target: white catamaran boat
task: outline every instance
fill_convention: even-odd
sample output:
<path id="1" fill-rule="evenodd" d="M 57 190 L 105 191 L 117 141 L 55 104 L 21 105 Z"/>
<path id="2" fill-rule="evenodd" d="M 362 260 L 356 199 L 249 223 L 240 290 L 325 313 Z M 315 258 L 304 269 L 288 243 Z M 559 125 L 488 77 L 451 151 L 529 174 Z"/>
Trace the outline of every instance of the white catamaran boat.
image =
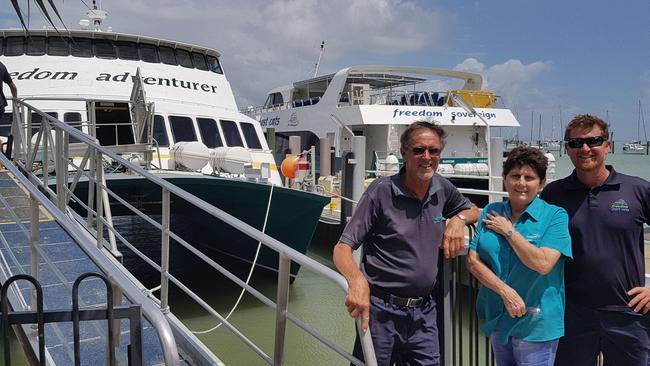
<path id="1" fill-rule="evenodd" d="M 92 29 L 64 31 L 30 30 L 28 37 L 22 29 L 0 31 L 0 59 L 6 66 L 19 90 L 19 98 L 58 119 L 74 125 L 132 161 L 138 161 L 166 180 L 255 227 L 261 230 L 267 216 L 266 233 L 304 254 L 309 244 L 323 207 L 330 199 L 324 196 L 282 187 L 278 170 L 258 122 L 238 112 L 233 93 L 220 62 L 220 53 L 214 49 L 156 38 L 101 31 L 99 25 L 106 13 L 100 10 L 92 10 L 87 13 L 96 26 Z M 182 199 L 172 201 L 172 210 L 191 224 L 199 242 L 203 247 L 249 261 L 254 258 L 257 243 L 233 228 L 215 219 L 194 218 Z M 159 207 L 161 193 L 159 188 L 112 165 L 106 175 L 108 187 L 137 208 Z M 7 137 L 12 129 L 11 105 L 0 119 L 0 135 Z M 262 250 L 258 264 L 277 268 L 277 255 L 266 253 Z M 31 123 L 32 131 L 25 127 L 26 141 L 39 126 L 41 115 L 22 116 Z M 87 184 L 80 183 L 75 192 L 78 197 L 86 197 Z M 112 215 L 121 215 L 120 204 L 111 200 Z M 271 183 L 275 185 L 269 207 Z M 90 21 L 79 23 L 88 28 Z"/>
<path id="2" fill-rule="evenodd" d="M 398 168 L 397 164 L 390 163 L 400 161 L 399 137 L 409 124 L 418 120 L 428 120 L 440 124 L 448 133 L 439 171 L 457 185 L 469 188 L 488 189 L 490 172 L 488 161 L 490 154 L 490 127 L 518 127 L 519 123 L 510 110 L 504 107 L 500 98 L 494 92 L 481 90 L 482 77 L 475 73 L 419 67 L 373 66 L 356 66 L 343 69 L 335 73 L 300 81 L 271 90 L 263 106 L 242 111 L 258 120 L 264 129 L 274 128 L 276 138 L 276 154 L 281 154 L 288 146 L 289 136 L 301 136 L 302 149 L 306 150 L 313 145 L 318 148 L 318 138 L 328 138 L 339 156 L 342 151 L 350 151 L 350 134 L 366 136 L 366 168 L 377 171 Z M 449 89 L 452 81 L 458 84 L 456 89 Z"/>

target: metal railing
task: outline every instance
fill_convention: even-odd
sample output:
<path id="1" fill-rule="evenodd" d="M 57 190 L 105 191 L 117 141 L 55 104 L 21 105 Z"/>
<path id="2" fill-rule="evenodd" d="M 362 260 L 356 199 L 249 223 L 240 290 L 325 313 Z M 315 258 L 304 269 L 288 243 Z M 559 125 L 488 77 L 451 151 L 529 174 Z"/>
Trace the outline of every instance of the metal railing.
<path id="1" fill-rule="evenodd" d="M 116 359 L 114 342 L 119 334 L 114 326 L 114 320 L 129 319 L 130 345 L 128 345 L 128 365 L 139 366 L 143 364 L 142 353 L 142 336 L 141 307 L 137 304 L 114 306 L 113 301 L 112 285 L 106 277 L 98 273 L 85 273 L 78 277 L 73 284 L 72 293 L 72 309 L 44 310 L 43 290 L 38 280 L 30 275 L 20 274 L 12 276 L 2 284 L 0 295 L 2 327 L 2 336 L 4 340 L 4 359 L 5 365 L 11 365 L 11 352 L 9 330 L 13 325 L 36 324 L 38 343 L 38 361 L 40 365 L 46 365 L 46 359 L 44 327 L 46 323 L 73 322 L 74 365 L 80 365 L 81 361 L 80 342 L 80 321 L 101 320 L 107 320 L 106 341 L 107 339 L 107 365 L 116 365 Z M 78 292 L 81 282 L 88 277 L 96 277 L 102 280 L 106 287 L 106 298 L 107 304 L 105 309 L 80 309 Z M 12 311 L 9 306 L 8 293 L 9 288 L 18 280 L 25 280 L 31 283 L 36 293 L 36 310 Z"/>
<path id="2" fill-rule="evenodd" d="M 62 212 L 70 211 L 67 205 L 72 199 L 89 213 L 83 223 L 87 229 L 95 233 L 97 249 L 104 246 L 103 231 L 107 231 L 155 270 L 161 273 L 160 286 L 159 310 L 165 313 L 169 311 L 169 285 L 173 284 L 185 293 L 215 319 L 220 322 L 268 364 L 279 365 L 284 364 L 284 338 L 287 320 L 292 323 L 318 341 L 350 362 L 360 366 L 364 364 L 341 347 L 321 335 L 317 330 L 288 312 L 287 308 L 289 291 L 290 267 L 292 261 L 334 283 L 342 290 L 341 297 L 347 292 L 347 282 L 340 274 L 217 208 L 123 158 L 109 147 L 102 146 L 92 137 L 48 115 L 21 99 L 13 100 L 14 116 L 14 134 L 23 134 L 15 139 L 16 164 L 31 181 L 47 194 Z M 197 211 L 215 217 L 279 254 L 279 266 L 276 303 L 220 265 L 171 230 L 169 223 L 171 194 L 194 207 Z M 190 252 L 268 306 L 276 310 L 275 344 L 273 357 L 267 355 L 264 351 L 169 271 L 169 239 L 174 240 Z M 143 177 L 162 191 L 161 201 L 162 218 L 160 223 L 150 217 L 132 205 L 109 188 L 103 167 L 104 158 L 108 158 L 125 168 L 132 174 Z M 157 229 L 161 231 L 161 262 L 157 263 L 139 250 L 115 229 L 106 215 L 110 197 Z M 19 120 L 17 116 L 25 116 L 34 113 L 42 116 L 41 126 L 36 138 L 35 146 L 31 146 L 31 127 Z M 360 334 L 365 358 L 368 365 L 376 365 L 370 332 Z M 88 200 L 77 197 L 73 191 L 82 178 L 88 180 Z M 78 165 L 70 160 L 73 152 L 83 157 Z M 57 173 L 55 179 L 49 178 L 49 169 L 52 165 Z M 90 126 L 94 125 L 94 109 L 87 111 L 91 119 Z M 83 146 L 68 144 L 71 137 L 80 142 Z M 195 337 L 189 334 L 183 334 L 196 344 L 200 343 Z M 36 165 L 43 174 L 40 178 L 34 171 Z M 361 329 L 361 319 L 356 319 L 357 329 Z M 84 99 L 68 98 L 59 100 L 78 101 Z M 74 173 L 70 176 L 66 174 L 71 167 Z M 115 248 L 110 248 L 111 253 L 115 254 Z M 153 298 L 150 290 L 147 294 Z M 51 162 L 50 153 L 54 156 Z"/>

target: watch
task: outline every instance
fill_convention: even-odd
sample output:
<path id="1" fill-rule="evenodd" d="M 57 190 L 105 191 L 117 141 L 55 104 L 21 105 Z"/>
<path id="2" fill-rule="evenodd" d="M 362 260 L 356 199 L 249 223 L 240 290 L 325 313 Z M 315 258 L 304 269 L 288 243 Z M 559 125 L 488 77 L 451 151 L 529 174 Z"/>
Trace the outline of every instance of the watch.
<path id="1" fill-rule="evenodd" d="M 514 228 L 511 229 L 510 229 L 505 233 L 505 237 L 508 239 L 511 238 L 514 233 Z"/>
<path id="2" fill-rule="evenodd" d="M 455 215 L 466 224 L 467 224 L 467 219 L 464 215 L 460 214 Z"/>

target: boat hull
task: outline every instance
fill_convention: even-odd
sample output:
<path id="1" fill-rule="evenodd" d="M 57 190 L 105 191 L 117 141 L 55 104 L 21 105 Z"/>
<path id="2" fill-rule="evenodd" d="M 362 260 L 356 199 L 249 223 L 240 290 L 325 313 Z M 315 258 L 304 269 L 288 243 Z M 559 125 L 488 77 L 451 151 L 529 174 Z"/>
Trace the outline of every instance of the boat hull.
<path id="1" fill-rule="evenodd" d="M 243 267 L 249 268 L 257 250 L 258 242 L 234 228 L 184 200 L 171 194 L 171 230 L 210 257 L 229 256 L 243 261 Z M 211 177 L 178 177 L 170 176 L 162 178 L 195 196 L 239 219 L 257 229 L 263 229 L 271 189 L 270 185 Z M 303 254 L 307 251 L 323 208 L 330 201 L 327 197 L 282 187 L 274 186 L 268 216 L 265 233 Z M 106 179 L 110 190 L 146 214 L 155 217 L 161 214 L 162 193 L 160 187 L 147 180 L 139 178 L 130 178 L 123 175 L 116 179 Z M 256 265 L 273 270 L 278 268 L 278 254 L 263 245 Z M 111 211 L 114 216 L 135 215 L 123 205 L 111 198 Z M 87 197 L 87 183 L 81 182 L 74 193 L 80 198 Z M 292 263 L 291 273 L 296 276 L 300 265 Z M 73 205 L 74 209 L 84 216 L 86 211 L 79 205 Z"/>

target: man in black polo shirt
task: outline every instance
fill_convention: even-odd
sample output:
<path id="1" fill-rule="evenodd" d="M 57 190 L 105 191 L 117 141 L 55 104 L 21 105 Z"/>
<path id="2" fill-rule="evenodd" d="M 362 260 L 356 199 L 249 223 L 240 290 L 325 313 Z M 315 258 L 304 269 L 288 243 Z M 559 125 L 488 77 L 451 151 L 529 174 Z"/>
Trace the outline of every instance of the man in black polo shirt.
<path id="1" fill-rule="evenodd" d="M 569 177 L 549 183 L 540 196 L 548 202 L 565 208 L 569 216 L 569 229 L 572 240 L 574 261 L 565 263 L 566 308 L 565 319 L 565 335 L 560 341 L 555 364 L 562 366 L 594 366 L 599 353 L 603 353 L 605 366 L 646 366 L 650 349 L 649 325 L 650 289 L 645 287 L 643 224 L 650 222 L 650 183 L 640 178 L 617 173 L 612 166 L 605 165 L 605 158 L 610 148 L 608 125 L 596 116 L 578 115 L 566 126 L 565 137 L 567 153 L 576 169 Z"/>
<path id="2" fill-rule="evenodd" d="M 13 82 L 4 64 L 0 61 L 0 118 L 4 112 L 5 107 L 8 105 L 3 90 L 1 83 L 4 82 L 9 86 L 11 93 L 14 98 L 17 98 L 17 87 Z"/>
<path id="3" fill-rule="evenodd" d="M 364 332 L 370 326 L 373 343 L 379 365 L 392 365 L 398 359 L 409 365 L 439 365 L 439 355 L 435 303 L 431 294 L 436 280 L 439 248 L 441 244 L 446 258 L 455 257 L 464 247 L 464 226 L 477 220 L 480 212 L 449 181 L 435 174 L 444 144 L 445 131 L 440 127 L 428 122 L 414 122 L 401 136 L 401 152 L 404 163 L 403 169 L 396 175 L 377 179 L 366 190 L 334 250 L 334 263 L 347 280 L 349 288 L 345 303 L 352 318 L 362 316 Z M 364 253 L 360 270 L 353 258 L 352 252 L 364 244 Z M 357 338 L 354 355 L 362 358 Z"/>

